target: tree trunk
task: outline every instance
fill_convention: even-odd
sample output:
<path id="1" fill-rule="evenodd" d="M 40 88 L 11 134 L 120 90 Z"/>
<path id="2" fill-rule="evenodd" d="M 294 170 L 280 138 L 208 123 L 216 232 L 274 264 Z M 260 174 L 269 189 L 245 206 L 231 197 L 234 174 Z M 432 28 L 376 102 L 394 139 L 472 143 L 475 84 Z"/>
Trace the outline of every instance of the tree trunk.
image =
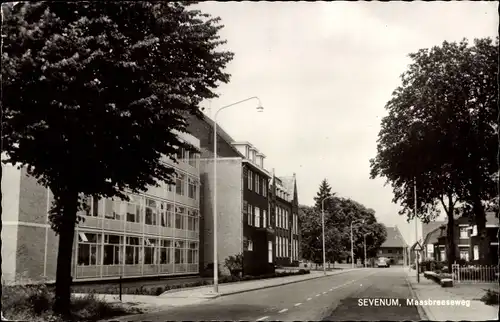
<path id="1" fill-rule="evenodd" d="M 446 237 L 447 245 L 446 244 L 447 252 L 448 268 L 448 272 L 452 272 L 452 264 L 454 264 L 456 257 L 455 245 L 454 238 L 454 220 L 453 209 L 451 209 L 448 214 L 447 233 Z"/>
<path id="2" fill-rule="evenodd" d="M 67 317 L 70 315 L 71 284 L 72 283 L 71 268 L 76 217 L 78 202 L 78 193 L 65 193 L 63 198 L 60 199 L 63 204 L 61 224 L 59 228 L 59 240 L 56 277 L 55 298 L 53 309 L 55 313 Z"/>
<path id="3" fill-rule="evenodd" d="M 490 256 L 490 251 L 489 240 L 487 235 L 486 222 L 486 216 L 484 208 L 479 197 L 475 196 L 473 204 L 473 208 L 475 220 L 479 237 L 479 262 L 481 265 L 485 265 L 489 264 Z"/>

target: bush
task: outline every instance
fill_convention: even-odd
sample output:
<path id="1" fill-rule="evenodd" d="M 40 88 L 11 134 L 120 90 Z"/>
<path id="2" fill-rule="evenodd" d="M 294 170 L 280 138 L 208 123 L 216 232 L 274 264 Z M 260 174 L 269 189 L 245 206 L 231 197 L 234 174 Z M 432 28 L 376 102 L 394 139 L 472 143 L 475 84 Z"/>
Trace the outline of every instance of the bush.
<path id="1" fill-rule="evenodd" d="M 485 304 L 490 305 L 499 305 L 499 300 L 500 294 L 499 292 L 494 290 L 488 289 L 481 299 Z"/>
<path id="2" fill-rule="evenodd" d="M 61 318 L 57 317 L 53 314 L 52 307 L 54 300 L 53 290 L 43 284 L 38 285 L 24 285 L 6 286 L 2 285 L 2 312 L 5 318 L 10 319 L 28 321 L 46 321 L 63 322 Z M 72 321 L 95 321 L 131 313 L 141 313 L 136 308 L 132 311 L 126 309 L 120 305 L 114 305 L 96 297 L 93 293 L 89 295 L 81 298 L 72 298 L 71 303 L 71 307 Z"/>

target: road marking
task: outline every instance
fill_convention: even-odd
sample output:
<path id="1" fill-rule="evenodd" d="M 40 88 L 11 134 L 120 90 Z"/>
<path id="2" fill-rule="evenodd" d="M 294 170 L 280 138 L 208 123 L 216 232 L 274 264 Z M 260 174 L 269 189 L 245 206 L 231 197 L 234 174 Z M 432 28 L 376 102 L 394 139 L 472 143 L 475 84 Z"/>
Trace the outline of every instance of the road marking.
<path id="1" fill-rule="evenodd" d="M 323 294 L 326 294 L 328 292 L 323 292 Z"/>
<path id="2" fill-rule="evenodd" d="M 296 303 L 294 306 L 296 307 L 301 305 L 303 303 Z"/>
<path id="3" fill-rule="evenodd" d="M 330 289 L 329 290 L 329 291 L 333 291 L 333 288 L 332 288 Z"/>
<path id="4" fill-rule="evenodd" d="M 269 318 L 269 316 L 266 316 L 262 317 L 256 320 L 258 321 L 262 321 L 268 318 Z"/>
<path id="5" fill-rule="evenodd" d="M 283 309 L 277 313 L 283 313 L 289 310 L 287 309 Z"/>
<path id="6" fill-rule="evenodd" d="M 308 301 L 312 300 L 312 298 L 307 298 L 307 302 Z"/>
<path id="7" fill-rule="evenodd" d="M 318 297 L 322 294 L 317 294 L 316 297 Z"/>

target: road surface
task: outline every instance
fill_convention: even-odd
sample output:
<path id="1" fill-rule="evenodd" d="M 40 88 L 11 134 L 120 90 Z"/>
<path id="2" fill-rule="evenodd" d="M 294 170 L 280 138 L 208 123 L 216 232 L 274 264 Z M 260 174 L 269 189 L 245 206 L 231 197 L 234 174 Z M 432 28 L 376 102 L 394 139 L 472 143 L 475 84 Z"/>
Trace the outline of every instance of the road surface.
<path id="1" fill-rule="evenodd" d="M 390 268 L 368 268 L 282 286 L 225 296 L 198 304 L 168 309 L 169 310 L 119 318 L 120 321 L 158 321 L 216 320 L 280 321 L 316 320 L 417 320 L 421 319 L 415 306 L 406 306 L 406 299 L 412 298 L 406 279 L 406 274 L 400 266 Z M 378 299 L 389 299 L 391 303 L 383 303 Z"/>

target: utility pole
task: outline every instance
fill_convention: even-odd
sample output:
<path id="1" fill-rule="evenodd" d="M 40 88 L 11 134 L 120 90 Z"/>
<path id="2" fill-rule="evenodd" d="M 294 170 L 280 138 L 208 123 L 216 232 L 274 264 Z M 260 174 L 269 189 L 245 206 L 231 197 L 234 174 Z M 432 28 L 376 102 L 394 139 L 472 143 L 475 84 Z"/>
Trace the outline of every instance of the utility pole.
<path id="1" fill-rule="evenodd" d="M 414 178 L 414 205 L 415 233 L 416 241 L 417 245 L 416 246 L 418 245 L 418 234 L 417 215 L 417 193 L 416 182 L 416 178 Z M 418 284 L 420 280 L 419 275 L 419 265 L 418 258 L 419 252 L 416 248 L 415 251 L 415 262 L 416 272 L 417 282 Z"/>

